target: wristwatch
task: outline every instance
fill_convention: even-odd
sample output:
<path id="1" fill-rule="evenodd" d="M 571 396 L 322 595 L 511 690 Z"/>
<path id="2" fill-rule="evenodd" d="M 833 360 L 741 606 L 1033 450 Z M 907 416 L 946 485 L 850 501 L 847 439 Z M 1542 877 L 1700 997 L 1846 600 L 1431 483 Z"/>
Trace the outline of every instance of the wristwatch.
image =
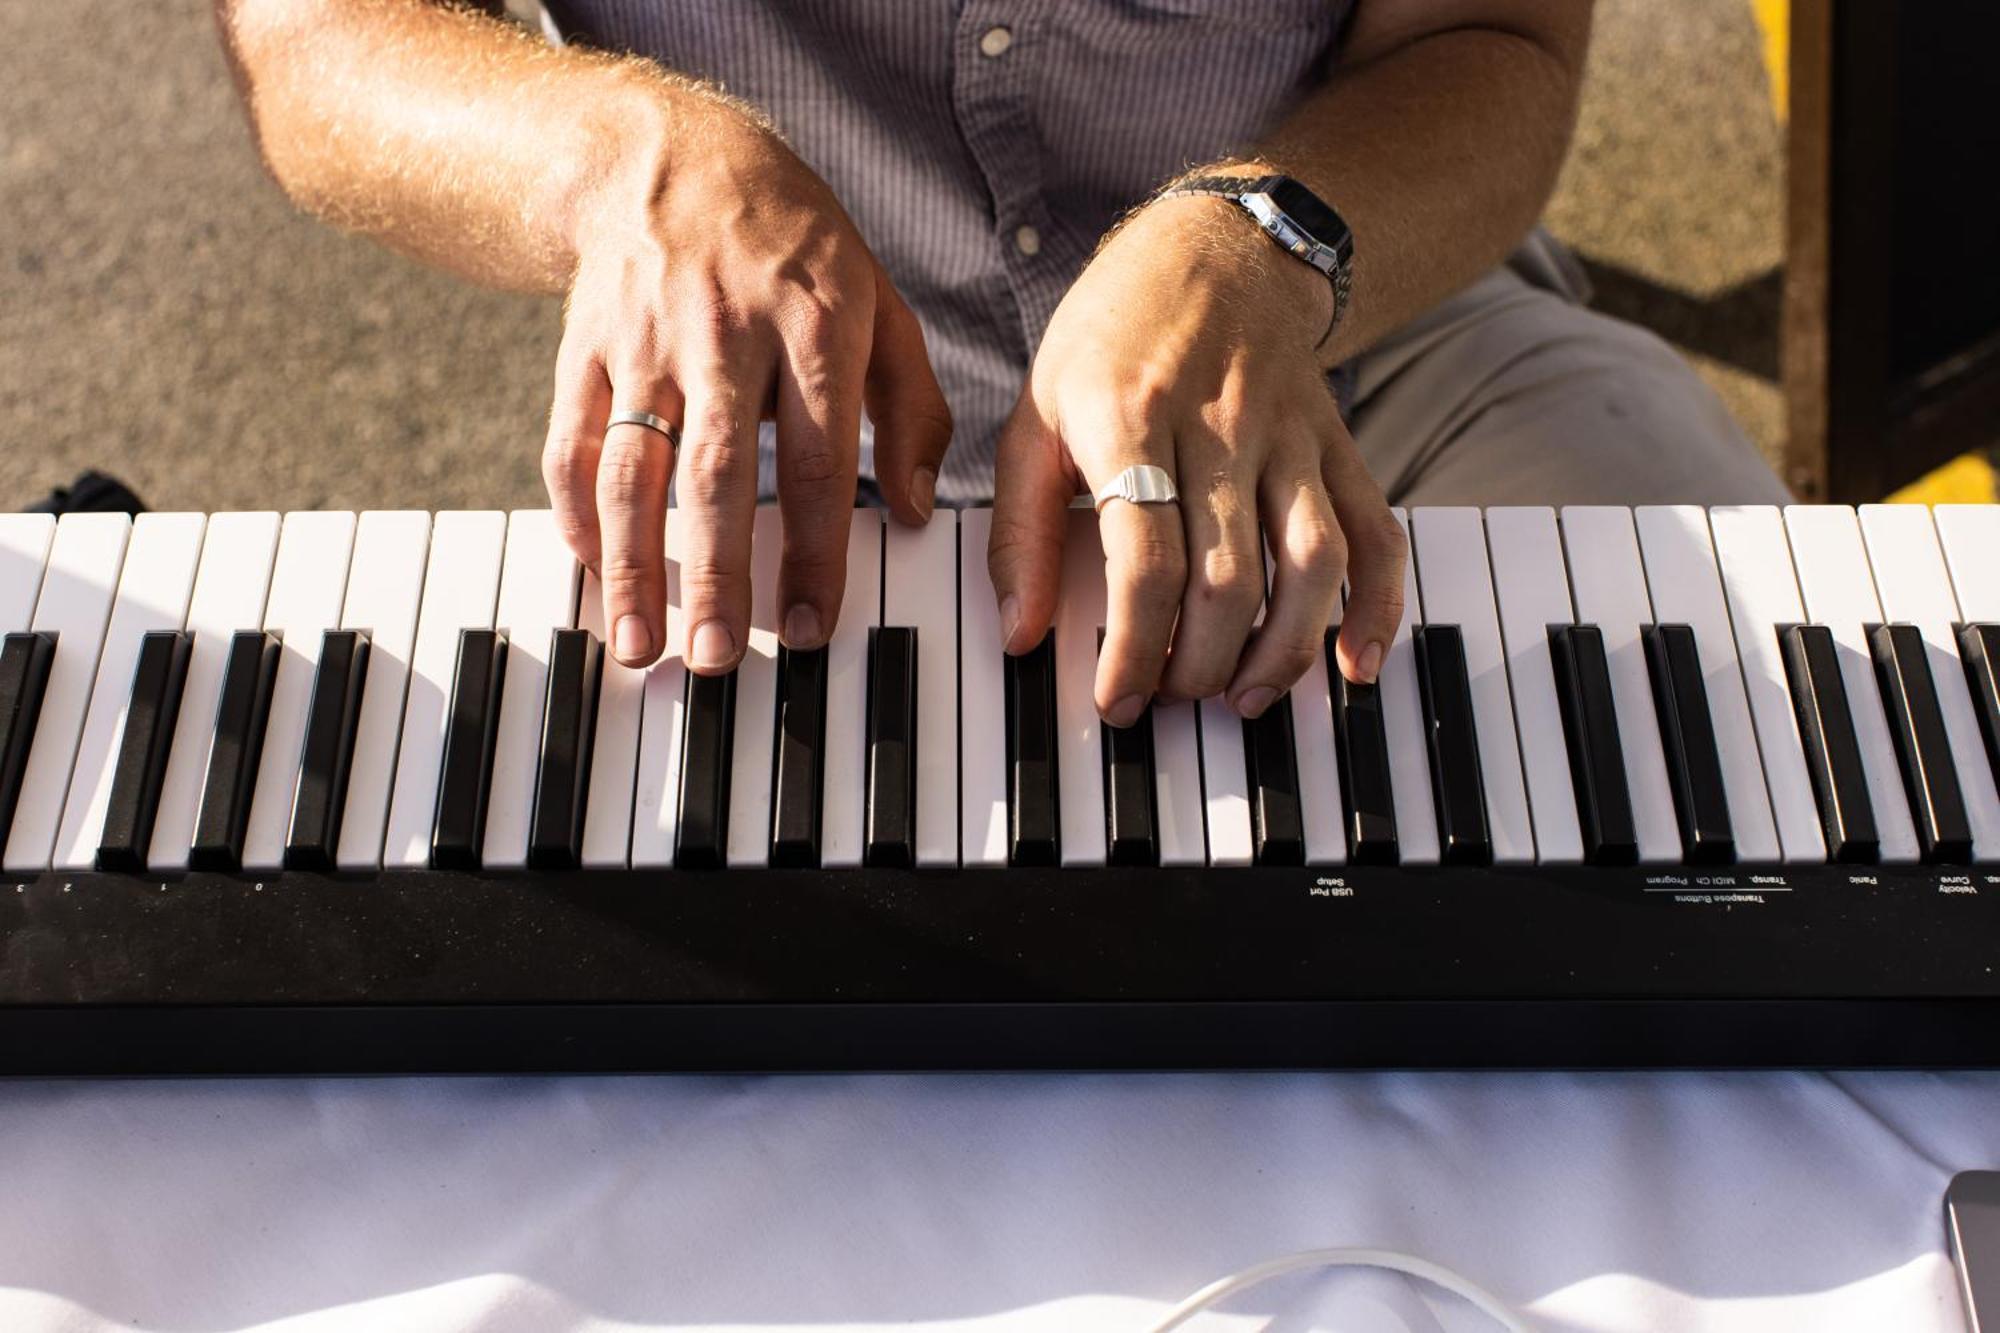
<path id="1" fill-rule="evenodd" d="M 1244 210 L 1278 246 L 1327 275 L 1335 295 L 1332 315 L 1318 345 L 1323 345 L 1343 315 L 1349 300 L 1352 277 L 1353 242 L 1351 230 L 1337 212 L 1305 186 L 1289 176 L 1274 174 L 1261 177 L 1231 176 L 1198 176 L 1180 180 L 1162 192 L 1160 198 L 1193 195 L 1218 197 L 1230 200 Z"/>

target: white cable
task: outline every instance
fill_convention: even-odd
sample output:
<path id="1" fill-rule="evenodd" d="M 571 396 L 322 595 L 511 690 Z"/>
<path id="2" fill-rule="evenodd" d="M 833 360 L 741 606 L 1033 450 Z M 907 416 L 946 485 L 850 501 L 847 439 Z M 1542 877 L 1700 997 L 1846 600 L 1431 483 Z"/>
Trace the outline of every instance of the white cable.
<path id="1" fill-rule="evenodd" d="M 1421 1257 L 1394 1251 L 1359 1247 L 1341 1247 L 1306 1251 L 1262 1263 L 1220 1279 L 1199 1290 L 1175 1307 L 1150 1333 L 1170 1333 L 1201 1312 L 1242 1291 L 1284 1275 L 1314 1269 L 1340 1267 L 1370 1267 L 1394 1271 L 1421 1278 L 1464 1299 L 1510 1333 L 1533 1333 L 1518 1315 L 1488 1291 L 1451 1270 Z"/>

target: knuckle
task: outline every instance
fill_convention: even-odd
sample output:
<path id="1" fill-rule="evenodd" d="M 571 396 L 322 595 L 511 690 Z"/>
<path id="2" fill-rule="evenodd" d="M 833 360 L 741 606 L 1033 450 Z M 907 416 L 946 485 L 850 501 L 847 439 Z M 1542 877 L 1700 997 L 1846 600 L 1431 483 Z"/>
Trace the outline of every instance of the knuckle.
<path id="1" fill-rule="evenodd" d="M 1185 588 L 1187 573 L 1184 553 L 1177 543 L 1158 538 L 1146 538 L 1134 543 L 1127 552 L 1124 564 L 1125 582 L 1136 599 L 1146 604 L 1172 604 L 1179 600 Z"/>
<path id="2" fill-rule="evenodd" d="M 1330 585 L 1338 583 L 1346 569 L 1348 554 L 1347 544 L 1341 532 L 1330 523 L 1316 521 L 1293 525 L 1286 535 L 1286 544 L 1289 557 L 1295 567 L 1312 583 Z"/>
<path id="3" fill-rule="evenodd" d="M 1255 554 L 1217 548 L 1206 556 L 1202 563 L 1199 577 L 1193 581 L 1192 594 L 1204 602 L 1223 608 L 1239 611 L 1257 606 L 1263 595 L 1263 572 Z"/>
<path id="4" fill-rule="evenodd" d="M 602 504 L 621 511 L 627 511 L 641 507 L 650 499 L 660 480 L 658 465 L 641 450 L 625 448 L 607 451 L 599 463 L 598 488 Z"/>
<path id="5" fill-rule="evenodd" d="M 680 582 L 690 609 L 712 609 L 728 601 L 740 580 L 735 572 L 711 556 L 686 558 L 681 565 Z"/>
<path id="6" fill-rule="evenodd" d="M 845 479 L 848 470 L 846 460 L 841 451 L 824 441 L 816 441 L 809 444 L 796 444 L 789 450 L 785 465 L 786 478 L 796 484 L 811 488 L 821 488 L 833 485 Z"/>
<path id="7" fill-rule="evenodd" d="M 605 557 L 601 576 L 607 591 L 615 598 L 622 600 L 633 599 L 651 590 L 664 575 L 664 564 L 628 547 L 613 550 Z"/>
<path id="8" fill-rule="evenodd" d="M 588 474 L 597 451 L 595 444 L 573 436 L 552 436 L 545 446 L 542 457 L 542 471 L 544 479 L 552 489 L 565 488 L 576 479 Z"/>
<path id="9" fill-rule="evenodd" d="M 1173 666 L 1171 662 L 1166 682 L 1175 694 L 1190 699 L 1206 699 L 1222 694 L 1230 679 L 1229 672 L 1208 667 Z"/>
<path id="10" fill-rule="evenodd" d="M 737 450 L 729 440 L 706 434 L 699 439 L 690 442 L 684 451 L 682 462 L 682 484 L 695 504 L 713 504 L 732 494 L 736 488 L 739 459 Z"/>
<path id="11" fill-rule="evenodd" d="M 1280 676 L 1288 683 L 1295 682 L 1305 674 L 1323 650 L 1323 642 L 1286 635 L 1272 642 L 1268 650 Z"/>

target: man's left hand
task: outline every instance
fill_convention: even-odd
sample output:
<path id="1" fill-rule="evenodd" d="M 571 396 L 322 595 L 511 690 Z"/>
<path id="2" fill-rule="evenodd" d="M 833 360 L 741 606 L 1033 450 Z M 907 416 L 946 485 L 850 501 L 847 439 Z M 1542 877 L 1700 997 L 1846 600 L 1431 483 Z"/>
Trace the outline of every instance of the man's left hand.
<path id="1" fill-rule="evenodd" d="M 1342 420 L 1314 351 L 1333 307 L 1331 286 L 1321 273 L 1280 251 L 1228 200 L 1175 196 L 1146 205 L 1100 250 L 1053 314 L 1019 401 L 999 440 L 990 562 L 1008 652 L 1023 653 L 1042 640 L 1055 614 L 1069 501 L 1136 464 L 1157 464 L 1177 480 L 1178 505 L 1107 503 L 1098 526 L 1106 561 L 1107 625 L 1095 681 L 1096 708 L 1112 725 L 1131 725 L 1151 699 L 1197 699 L 1223 693 L 1243 716 L 1258 716 L 1298 680 L 1319 653 L 1345 576 L 1351 584 L 1338 647 L 1339 669 L 1355 681 L 1372 682 L 1402 617 L 1406 541 Z M 1273 562 L 1266 609 L 1265 537 Z"/>

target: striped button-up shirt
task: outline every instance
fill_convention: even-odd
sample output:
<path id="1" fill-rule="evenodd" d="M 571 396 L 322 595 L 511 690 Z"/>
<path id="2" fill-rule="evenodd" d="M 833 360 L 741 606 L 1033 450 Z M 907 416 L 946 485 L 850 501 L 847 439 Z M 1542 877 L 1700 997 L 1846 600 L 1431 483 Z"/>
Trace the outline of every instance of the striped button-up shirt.
<path id="1" fill-rule="evenodd" d="M 1327 76 L 1349 5 L 1343 0 L 543 0 L 557 34 L 601 48 L 640 53 L 684 74 L 710 79 L 765 110 L 806 162 L 830 184 L 920 320 L 957 428 L 937 491 L 946 504 L 990 496 L 995 443 L 1047 322 L 1099 240 L 1121 214 L 1178 171 L 1237 150 L 1259 137 Z M 763 481 L 771 483 L 767 437 Z"/>

